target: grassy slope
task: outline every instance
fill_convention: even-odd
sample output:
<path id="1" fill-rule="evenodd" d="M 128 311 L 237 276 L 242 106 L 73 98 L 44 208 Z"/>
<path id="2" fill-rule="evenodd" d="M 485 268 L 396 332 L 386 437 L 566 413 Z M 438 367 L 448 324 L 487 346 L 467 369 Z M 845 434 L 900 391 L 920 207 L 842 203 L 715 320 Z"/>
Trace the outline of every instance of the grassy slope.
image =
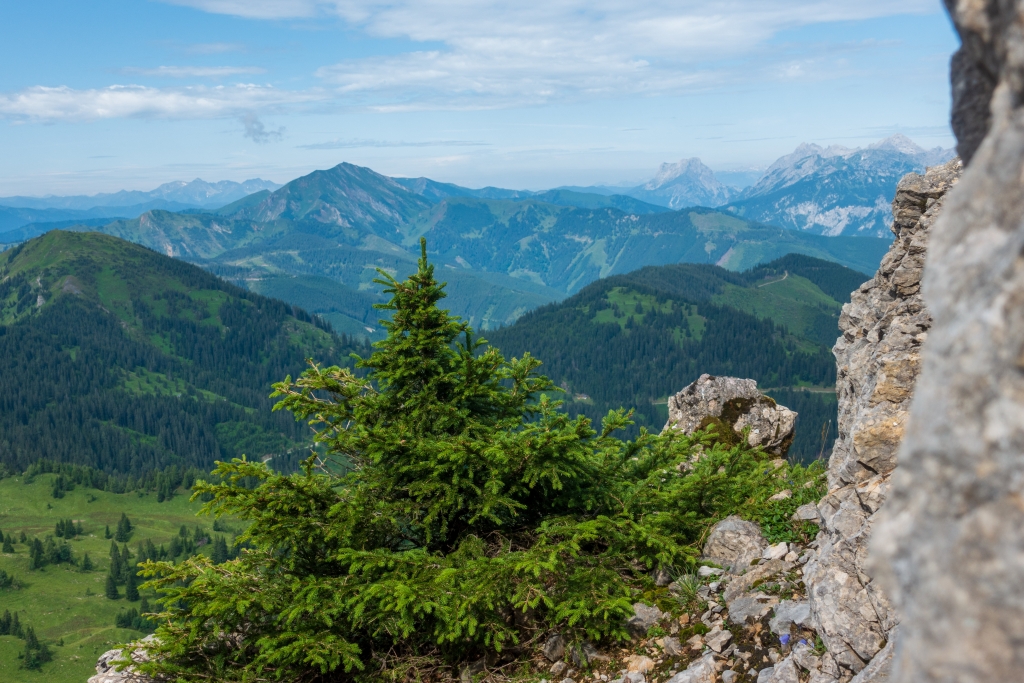
<path id="1" fill-rule="evenodd" d="M 183 523 L 193 528 L 198 521 L 209 531 L 211 523 L 207 518 L 196 519 L 199 503 L 188 503 L 188 495 L 180 494 L 163 503 L 157 503 L 155 494 L 115 494 L 79 487 L 59 499 L 52 499 L 50 492 L 54 475 L 39 475 L 28 485 L 22 476 L 0 480 L 0 529 L 4 534 L 24 532 L 30 537 L 52 534 L 57 520 L 64 518 L 82 520 L 86 536 L 70 542 L 77 559 L 87 551 L 97 568 L 87 573 L 63 564 L 29 572 L 27 547 L 17 542 L 14 554 L 0 554 L 0 568 L 14 575 L 27 585 L 23 589 L 0 591 L 0 610 L 18 611 L 22 624 L 34 626 L 40 638 L 51 645 L 55 660 L 38 672 L 20 669 L 17 657 L 24 643 L 15 637 L 0 637 L 0 679 L 6 683 L 82 683 L 95 672 L 95 663 L 98 656 L 118 643 L 137 637 L 140 633 L 114 627 L 114 616 L 123 608 L 140 606 L 125 600 L 110 601 L 103 596 L 111 541 L 104 539 L 104 525 L 115 527 L 123 511 L 136 527 L 128 546 L 134 551 L 136 542 L 149 538 L 157 545 L 168 543 Z M 64 646 L 53 645 L 63 637 Z"/>

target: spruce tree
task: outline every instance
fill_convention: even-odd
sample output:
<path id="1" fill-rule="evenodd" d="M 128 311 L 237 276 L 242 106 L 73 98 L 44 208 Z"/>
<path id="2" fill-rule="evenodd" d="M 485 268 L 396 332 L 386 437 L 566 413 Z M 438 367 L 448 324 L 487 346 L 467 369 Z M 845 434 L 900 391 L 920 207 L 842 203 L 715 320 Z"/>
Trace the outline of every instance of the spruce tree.
<path id="1" fill-rule="evenodd" d="M 246 458 L 218 464 L 215 483 L 196 482 L 195 495 L 212 497 L 203 510 L 216 515 L 232 515 L 249 522 L 241 540 L 248 547 L 228 571 L 216 571 L 211 559 L 201 555 L 177 563 L 149 564 L 143 569 L 163 596 L 164 611 L 156 640 L 128 647 L 149 652 L 144 672 L 182 680 L 380 680 L 405 662 L 435 670 L 486 654 L 504 652 L 543 633 L 560 632 L 569 642 L 625 640 L 633 604 L 654 588 L 652 569 L 691 566 L 709 525 L 729 514 L 761 515 L 782 483 L 809 499 L 816 494 L 800 471 L 766 465 L 770 456 L 741 444 L 722 444 L 711 434 L 657 436 L 642 430 L 635 441 L 621 441 L 615 434 L 631 424 L 625 411 L 611 411 L 597 431 L 585 417 L 570 418 L 544 393 L 555 390 L 530 354 L 508 360 L 437 304 L 445 296 L 423 251 L 417 272 L 401 282 L 381 272 L 391 319 L 382 322 L 388 335 L 352 370 L 313 364 L 300 378 L 275 384 L 279 405 L 312 426 L 322 450 L 305 461 L 302 473 L 284 476 Z M 795 495 L 774 513 L 785 519 L 805 500 Z"/>
<path id="2" fill-rule="evenodd" d="M 133 572 L 129 572 L 126 579 L 125 598 L 131 602 L 138 601 L 140 597 L 137 587 L 137 583 L 136 574 Z"/>
<path id="3" fill-rule="evenodd" d="M 12 543 L 11 536 L 9 536 L 4 539 L 3 543 L 2 552 L 5 553 L 14 553 L 15 551 Z"/>
<path id="4" fill-rule="evenodd" d="M 133 528 L 128 517 L 123 512 L 118 523 L 116 531 L 113 539 L 118 542 L 127 542 L 130 538 Z"/>
<path id="5" fill-rule="evenodd" d="M 5 609 L 2 615 L 0 615 L 0 636 L 5 635 L 12 635 L 11 629 L 12 627 L 12 617 L 9 610 Z"/>
<path id="6" fill-rule="evenodd" d="M 82 571 L 87 572 L 91 571 L 95 568 L 93 563 L 90 558 L 88 552 L 83 554 L 81 565 Z"/>
<path id="7" fill-rule="evenodd" d="M 22 666 L 28 669 L 39 669 L 45 663 L 49 662 L 52 658 L 52 654 L 47 645 L 39 641 L 32 626 L 27 626 L 24 630 L 24 634 L 25 646 L 22 655 Z"/>
<path id="8" fill-rule="evenodd" d="M 215 564 L 221 564 L 228 560 L 228 551 L 226 541 L 223 536 L 218 535 L 214 542 L 211 557 L 211 561 Z"/>
<path id="9" fill-rule="evenodd" d="M 110 539 L 113 537 L 112 536 L 109 525 L 105 526 L 104 538 L 106 539 Z"/>
<path id="10" fill-rule="evenodd" d="M 116 584 L 123 582 L 123 576 L 121 572 L 123 563 L 122 561 L 120 552 L 116 542 L 112 542 L 109 554 L 111 562 L 110 563 L 109 574 L 114 580 Z"/>
<path id="11" fill-rule="evenodd" d="M 20 622 L 19 617 L 17 612 L 13 613 L 10 631 L 10 634 L 19 638 L 24 638 L 24 633 L 23 628 Z"/>
<path id="12" fill-rule="evenodd" d="M 25 531 L 23 529 L 20 533 L 20 543 L 24 544 L 27 540 L 27 536 Z"/>
<path id="13" fill-rule="evenodd" d="M 105 586 L 105 597 L 112 600 L 116 600 L 121 597 L 118 590 L 117 582 L 112 574 L 108 573 Z"/>

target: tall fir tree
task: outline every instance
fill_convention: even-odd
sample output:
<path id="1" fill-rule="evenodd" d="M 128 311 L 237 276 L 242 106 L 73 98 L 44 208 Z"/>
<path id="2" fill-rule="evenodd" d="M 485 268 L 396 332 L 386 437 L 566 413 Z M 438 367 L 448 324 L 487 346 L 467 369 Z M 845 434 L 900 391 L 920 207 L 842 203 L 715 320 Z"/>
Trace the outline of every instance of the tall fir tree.
<path id="1" fill-rule="evenodd" d="M 137 580 L 135 572 L 129 572 L 126 579 L 125 598 L 130 602 L 134 602 L 140 600 L 140 595 L 137 586 Z"/>
<path id="2" fill-rule="evenodd" d="M 118 589 L 117 582 L 112 574 L 108 573 L 105 585 L 105 598 L 112 600 L 116 600 L 121 597 Z"/>
<path id="3" fill-rule="evenodd" d="M 91 571 L 95 568 L 93 563 L 87 551 L 83 556 L 81 566 L 82 571 L 87 572 Z"/>

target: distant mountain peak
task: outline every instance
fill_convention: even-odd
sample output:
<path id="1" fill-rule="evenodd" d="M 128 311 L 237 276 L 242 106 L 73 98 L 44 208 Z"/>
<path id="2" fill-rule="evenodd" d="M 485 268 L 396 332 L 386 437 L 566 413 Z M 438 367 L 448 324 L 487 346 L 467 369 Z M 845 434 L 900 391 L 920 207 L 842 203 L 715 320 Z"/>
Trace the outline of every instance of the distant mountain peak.
<path id="1" fill-rule="evenodd" d="M 736 192 L 719 181 L 712 170 L 696 157 L 683 159 L 674 163 L 663 163 L 654 178 L 644 185 L 626 193 L 641 200 L 667 206 L 674 209 L 697 205 L 711 207 L 722 205 L 731 199 Z"/>
<path id="2" fill-rule="evenodd" d="M 710 168 L 703 164 L 699 158 L 693 157 L 673 163 L 663 163 L 654 178 L 643 186 L 645 190 L 657 190 L 682 177 L 694 178 L 709 184 L 713 184 L 718 182 Z"/>
<path id="3" fill-rule="evenodd" d="M 872 149 L 892 151 L 903 154 L 912 155 L 925 154 L 926 150 L 918 145 L 909 138 L 901 133 L 898 133 L 875 143 L 868 145 L 867 149 Z"/>

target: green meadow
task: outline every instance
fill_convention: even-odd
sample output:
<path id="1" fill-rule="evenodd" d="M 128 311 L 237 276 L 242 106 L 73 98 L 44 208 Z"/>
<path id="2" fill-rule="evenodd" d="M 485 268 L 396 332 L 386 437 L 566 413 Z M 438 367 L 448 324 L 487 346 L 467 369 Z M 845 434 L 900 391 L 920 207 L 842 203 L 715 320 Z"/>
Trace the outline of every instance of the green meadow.
<path id="1" fill-rule="evenodd" d="M 127 545 L 134 555 L 137 543 L 149 539 L 156 545 L 168 544 L 183 524 L 192 529 L 198 523 L 210 532 L 213 519 L 195 516 L 202 504 L 189 502 L 187 492 L 180 491 L 170 500 L 158 504 L 156 492 L 116 494 L 78 486 L 57 500 L 50 495 L 56 475 L 44 473 L 27 482 L 25 475 L 0 479 L 0 532 L 18 537 L 23 530 L 29 538 L 53 535 L 58 520 L 69 518 L 82 523 L 84 534 L 69 541 L 77 561 L 87 552 L 96 568 L 88 572 L 66 564 L 52 565 L 29 571 L 29 546 L 15 542 L 15 553 L 0 554 L 0 567 L 23 584 L 23 588 L 0 590 L 0 615 L 5 610 L 16 611 L 23 626 L 33 626 L 39 638 L 50 646 L 54 658 L 39 671 L 21 669 L 19 655 L 23 648 L 23 640 L 12 636 L 0 636 L 0 680 L 4 683 L 83 683 L 94 674 L 97 656 L 118 644 L 141 636 L 140 632 L 114 627 L 117 612 L 130 607 L 138 608 L 141 603 L 107 599 L 104 595 L 111 540 L 103 538 L 107 525 L 113 533 L 123 512 L 135 526 Z"/>

